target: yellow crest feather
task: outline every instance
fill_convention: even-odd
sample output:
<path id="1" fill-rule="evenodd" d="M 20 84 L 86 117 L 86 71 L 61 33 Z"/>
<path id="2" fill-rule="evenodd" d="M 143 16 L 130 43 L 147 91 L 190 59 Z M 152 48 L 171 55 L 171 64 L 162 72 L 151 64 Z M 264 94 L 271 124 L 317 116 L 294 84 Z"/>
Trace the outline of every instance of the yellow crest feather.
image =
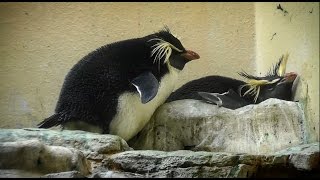
<path id="1" fill-rule="evenodd" d="M 255 95 L 254 100 L 255 104 L 256 102 L 260 92 L 260 88 L 262 85 L 271 84 L 272 84 L 278 81 L 280 79 L 278 78 L 271 81 L 271 82 L 267 80 L 263 80 L 249 79 L 247 82 L 247 84 L 240 86 L 240 96 L 241 94 L 241 89 L 246 86 L 250 87 L 249 88 L 242 96 L 245 96 L 247 94 Z"/>
<path id="2" fill-rule="evenodd" d="M 288 59 L 289 54 L 287 53 L 281 57 L 282 61 L 281 59 L 281 64 L 280 65 L 277 73 L 279 76 L 283 76 L 284 75 L 286 70 L 286 66 Z"/>
<path id="3" fill-rule="evenodd" d="M 248 79 L 245 85 L 240 86 L 240 95 L 242 96 L 244 96 L 248 94 L 254 95 L 254 102 L 256 103 L 258 97 L 260 92 L 260 87 L 264 85 L 271 84 L 275 83 L 281 79 L 279 78 L 275 79 L 271 81 L 261 79 L 261 78 L 250 75 L 244 72 L 238 74 Z M 273 72 L 271 69 L 270 72 L 266 75 L 271 77 L 275 76 L 278 76 L 283 77 L 285 73 L 286 69 L 286 66 L 288 59 L 289 54 L 287 53 L 284 55 L 282 55 L 279 61 L 276 66 L 275 65 Z M 242 95 L 241 95 L 241 91 L 243 87 L 246 87 L 246 85 L 249 89 Z"/>
<path id="4" fill-rule="evenodd" d="M 159 68 L 160 66 L 160 62 L 163 57 L 165 57 L 163 64 L 164 62 L 164 64 L 168 62 L 170 55 L 171 57 L 172 49 L 173 49 L 179 52 L 181 52 L 183 51 L 179 49 L 170 43 L 159 38 L 155 38 L 148 40 L 150 41 L 155 40 L 159 41 L 159 42 L 153 45 L 153 49 L 151 53 L 151 58 L 155 53 L 156 55 L 153 61 L 155 64 L 158 60 Z"/>

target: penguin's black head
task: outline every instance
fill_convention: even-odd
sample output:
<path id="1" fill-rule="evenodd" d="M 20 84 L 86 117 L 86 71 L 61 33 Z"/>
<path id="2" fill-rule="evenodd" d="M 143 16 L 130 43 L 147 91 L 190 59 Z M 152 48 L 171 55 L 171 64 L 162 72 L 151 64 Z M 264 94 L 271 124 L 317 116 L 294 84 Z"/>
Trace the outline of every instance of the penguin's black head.
<path id="1" fill-rule="evenodd" d="M 198 54 L 193 51 L 185 49 L 179 39 L 172 34 L 167 26 L 165 26 L 165 28 L 156 33 L 152 34 L 153 35 L 148 36 L 148 43 L 151 49 L 151 56 L 154 61 L 154 63 L 157 61 L 162 64 L 168 63 L 173 67 L 177 69 L 181 70 L 184 68 L 185 64 L 192 60 L 199 59 L 200 57 Z"/>
<path id="2" fill-rule="evenodd" d="M 276 98 L 286 100 L 292 100 L 293 96 L 292 91 L 293 93 L 292 87 L 293 89 L 293 83 L 295 80 L 297 76 L 297 74 L 293 72 L 289 72 L 291 73 L 287 73 L 276 79 L 278 79 L 275 83 L 266 85 L 261 87 L 260 94 L 260 95 L 258 98 L 257 102 L 261 102 L 269 98 Z"/>
<path id="3" fill-rule="evenodd" d="M 254 96 L 254 102 L 259 103 L 267 99 L 271 98 L 275 98 L 285 100 L 292 100 L 293 96 L 292 91 L 293 93 L 293 84 L 296 79 L 297 75 L 295 72 L 285 73 L 286 65 L 288 58 L 288 53 L 286 56 L 282 56 L 276 65 L 268 72 L 266 76 L 262 77 L 253 76 L 248 74 L 244 72 L 238 73 L 244 77 L 248 79 L 247 84 L 241 87 L 247 86 L 248 90 L 244 92 L 240 92 L 243 96 L 247 94 Z"/>

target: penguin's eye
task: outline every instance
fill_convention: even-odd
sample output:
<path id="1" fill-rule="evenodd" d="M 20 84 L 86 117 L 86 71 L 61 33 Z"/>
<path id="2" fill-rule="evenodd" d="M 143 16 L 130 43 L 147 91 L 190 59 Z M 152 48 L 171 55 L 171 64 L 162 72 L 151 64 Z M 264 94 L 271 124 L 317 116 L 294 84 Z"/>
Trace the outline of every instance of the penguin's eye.
<path id="1" fill-rule="evenodd" d="M 282 80 L 278 82 L 282 83 L 286 81 L 286 79 L 284 78 L 282 79 L 280 79 Z"/>
<path id="2" fill-rule="evenodd" d="M 286 78 L 283 78 L 277 82 L 277 86 L 282 84 L 286 82 Z"/>

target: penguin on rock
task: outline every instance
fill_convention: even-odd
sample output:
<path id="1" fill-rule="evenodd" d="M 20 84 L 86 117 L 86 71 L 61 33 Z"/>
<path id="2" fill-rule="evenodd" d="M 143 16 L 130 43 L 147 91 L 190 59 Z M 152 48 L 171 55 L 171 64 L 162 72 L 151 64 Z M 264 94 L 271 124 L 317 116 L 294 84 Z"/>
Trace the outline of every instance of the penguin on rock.
<path id="1" fill-rule="evenodd" d="M 251 104 L 257 104 L 269 98 L 274 98 L 291 101 L 293 98 L 297 81 L 297 74 L 293 72 L 285 73 L 286 65 L 288 58 L 288 54 L 281 57 L 277 63 L 266 75 L 261 77 L 250 75 L 245 72 L 240 72 L 239 75 L 247 79 L 246 82 L 228 77 L 220 76 L 216 75 L 208 76 L 193 80 L 183 85 L 172 93 L 167 99 L 166 103 L 178 100 L 187 99 L 193 99 L 200 100 L 223 107 L 230 109 L 236 109 Z"/>
<path id="2" fill-rule="evenodd" d="M 99 48 L 82 58 L 79 62 L 74 65 L 65 78 L 54 113 L 53 115 L 45 119 L 37 125 L 40 128 L 48 128 L 60 125 L 64 129 L 74 129 L 100 133 L 118 135 L 127 141 L 136 135 L 147 123 L 158 106 L 164 103 L 167 98 L 173 90 L 180 71 L 184 68 L 185 64 L 201 57 L 195 52 L 190 50 L 186 50 L 178 38 L 171 33 L 168 26 L 159 31 L 144 37 L 125 40 L 108 44 Z"/>

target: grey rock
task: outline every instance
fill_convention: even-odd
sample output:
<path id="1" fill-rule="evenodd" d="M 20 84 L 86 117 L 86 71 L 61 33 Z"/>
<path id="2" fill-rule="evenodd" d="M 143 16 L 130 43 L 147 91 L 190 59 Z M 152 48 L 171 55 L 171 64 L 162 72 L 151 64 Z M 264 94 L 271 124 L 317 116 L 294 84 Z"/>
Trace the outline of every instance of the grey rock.
<path id="1" fill-rule="evenodd" d="M 196 100 L 180 100 L 165 104 L 159 107 L 148 124 L 144 128 L 136 137 L 128 142 L 131 147 L 138 150 L 148 149 L 149 150 L 156 150 L 171 151 L 187 149 L 198 151 L 229 152 L 238 153 L 261 154 L 271 154 L 282 149 L 306 143 L 304 126 L 305 118 L 301 105 L 297 102 L 286 101 L 272 98 L 256 105 L 250 105 L 234 110 L 228 109 Z"/>
<path id="2" fill-rule="evenodd" d="M 92 175 L 91 178 L 145 178 L 145 176 L 139 174 L 127 172 L 111 171 L 105 171 L 107 172 L 103 172 L 97 173 Z"/>
<path id="3" fill-rule="evenodd" d="M 319 150 L 320 148 L 319 143 L 314 143 L 310 144 L 305 144 L 289 148 L 275 153 L 275 155 L 285 155 L 289 156 L 289 164 L 300 170 L 313 170 L 317 168 L 315 167 L 318 167 L 320 163 L 320 155 Z"/>
<path id="4" fill-rule="evenodd" d="M 58 146 L 48 146 L 44 144 L 37 140 L 28 140 L 26 141 L 8 142 L 4 142 L 0 143 L 0 169 L 13 169 L 24 170 L 32 172 L 47 173 L 52 173 L 59 172 L 76 170 L 80 172 L 85 175 L 89 174 L 90 167 L 89 167 L 86 159 L 83 154 L 79 151 L 75 149 Z"/>
<path id="5" fill-rule="evenodd" d="M 178 177 L 182 178 L 189 177 L 227 177 L 229 172 L 232 170 L 232 158 L 230 154 L 224 153 L 216 154 L 213 156 L 207 152 L 195 152 L 183 150 L 179 151 L 170 152 L 158 151 L 151 151 L 128 151 L 112 155 L 105 159 L 103 163 L 106 168 L 116 171 L 133 172 L 140 174 L 146 177 Z"/>
<path id="6" fill-rule="evenodd" d="M 65 177 L 68 178 L 126 178 L 171 177 L 185 178 L 200 177 L 259 177 L 320 177 L 319 150 L 319 142 L 310 144 L 305 144 L 292 147 L 275 152 L 262 155 L 245 153 L 217 152 L 182 150 L 168 152 L 164 151 L 147 150 L 125 151 L 112 153 L 109 150 L 107 155 L 104 151 L 93 151 L 86 157 L 78 150 L 70 147 L 70 141 L 67 145 L 55 146 L 49 146 L 38 140 L 38 138 L 31 138 L 31 140 L 18 141 L 14 142 L 0 142 L 0 177 L 32 177 L 55 178 Z M 91 157 L 96 157 L 99 163 L 93 164 Z"/>
<path id="7" fill-rule="evenodd" d="M 28 140 L 32 139 L 36 139 L 42 142 L 47 145 L 60 146 L 68 147 L 73 148 L 80 150 L 87 156 L 89 156 L 93 159 L 98 159 L 102 158 L 101 154 L 115 153 L 127 150 L 132 150 L 124 140 L 118 136 L 111 135 L 107 134 L 103 134 L 93 133 L 77 130 L 52 130 L 48 129 L 28 128 L 22 129 L 1 129 L 0 134 L 0 142 L 10 142 Z"/>
<path id="8" fill-rule="evenodd" d="M 280 177 L 311 176 L 320 177 L 319 150 L 315 148 L 320 143 L 304 144 L 305 148 L 303 152 L 296 151 L 293 155 L 291 148 L 280 151 L 273 155 L 253 155 L 242 153 L 236 153 L 214 152 L 182 150 L 169 152 L 148 150 L 140 151 L 126 151 L 108 156 L 103 162 L 103 166 L 107 169 L 119 172 L 126 172 L 138 174 L 144 177 L 175 177 L 183 178 L 216 177 L 220 178 L 229 177 L 231 178 L 236 177 Z M 305 155 L 306 164 L 312 164 L 312 166 L 294 166 L 295 161 L 289 157 L 294 156 L 299 156 L 301 155 Z M 303 174 L 307 172 L 308 174 Z"/>
<path id="9" fill-rule="evenodd" d="M 89 176 L 86 177 L 91 178 L 144 178 L 145 176 L 135 173 L 131 172 L 117 171 L 110 170 L 110 169 L 105 167 L 102 165 L 99 166 L 93 169 L 92 172 Z"/>
<path id="10" fill-rule="evenodd" d="M 14 169 L 0 169 L 0 178 L 27 178 L 25 177 L 32 178 L 38 178 L 43 174 L 38 172 L 33 172 L 24 170 Z"/>
<path id="11" fill-rule="evenodd" d="M 86 176 L 82 175 L 80 172 L 76 171 L 67 171 L 69 172 L 54 173 L 48 174 L 40 177 L 43 178 L 86 178 Z"/>
<path id="12" fill-rule="evenodd" d="M 49 162 L 52 157 L 54 162 L 61 160 L 70 156 L 71 151 L 74 152 L 76 148 L 82 154 L 86 157 L 89 171 L 99 166 L 105 155 L 119 152 L 127 150 L 132 150 L 122 138 L 113 135 L 92 133 L 78 130 L 56 130 L 32 128 L 25 128 L 23 129 L 1 129 L 0 134 L 0 142 L 2 145 L 0 150 L 1 154 L 1 157 L 9 155 L 15 160 L 5 159 L 1 159 L 0 164 L 0 169 L 7 169 L 8 167 L 18 169 L 24 169 L 30 172 L 34 168 L 43 172 L 44 173 L 53 173 L 73 170 L 77 170 L 76 168 L 70 169 L 62 166 L 59 170 L 58 167 L 49 167 L 50 163 L 46 163 L 42 165 L 47 167 L 42 167 L 37 165 L 37 159 L 33 159 L 43 154 L 45 151 L 48 155 L 40 159 L 47 162 Z M 27 149 L 33 149 L 28 151 L 23 150 L 20 155 L 14 155 L 21 149 Z M 79 170 L 82 174 L 89 174 L 86 172 L 84 173 L 83 170 Z M 9 144 L 13 145 L 11 148 L 5 146 Z M 16 147 L 16 145 L 27 146 L 25 147 Z M 30 144 L 30 140 L 36 140 L 32 142 L 35 144 Z M 56 151 L 50 156 L 50 151 Z M 57 154 L 60 150 L 61 157 Z M 33 157 L 28 160 L 27 156 Z M 53 166 L 57 163 L 51 163 Z M 23 157 L 21 158 L 17 158 L 15 157 Z"/>

